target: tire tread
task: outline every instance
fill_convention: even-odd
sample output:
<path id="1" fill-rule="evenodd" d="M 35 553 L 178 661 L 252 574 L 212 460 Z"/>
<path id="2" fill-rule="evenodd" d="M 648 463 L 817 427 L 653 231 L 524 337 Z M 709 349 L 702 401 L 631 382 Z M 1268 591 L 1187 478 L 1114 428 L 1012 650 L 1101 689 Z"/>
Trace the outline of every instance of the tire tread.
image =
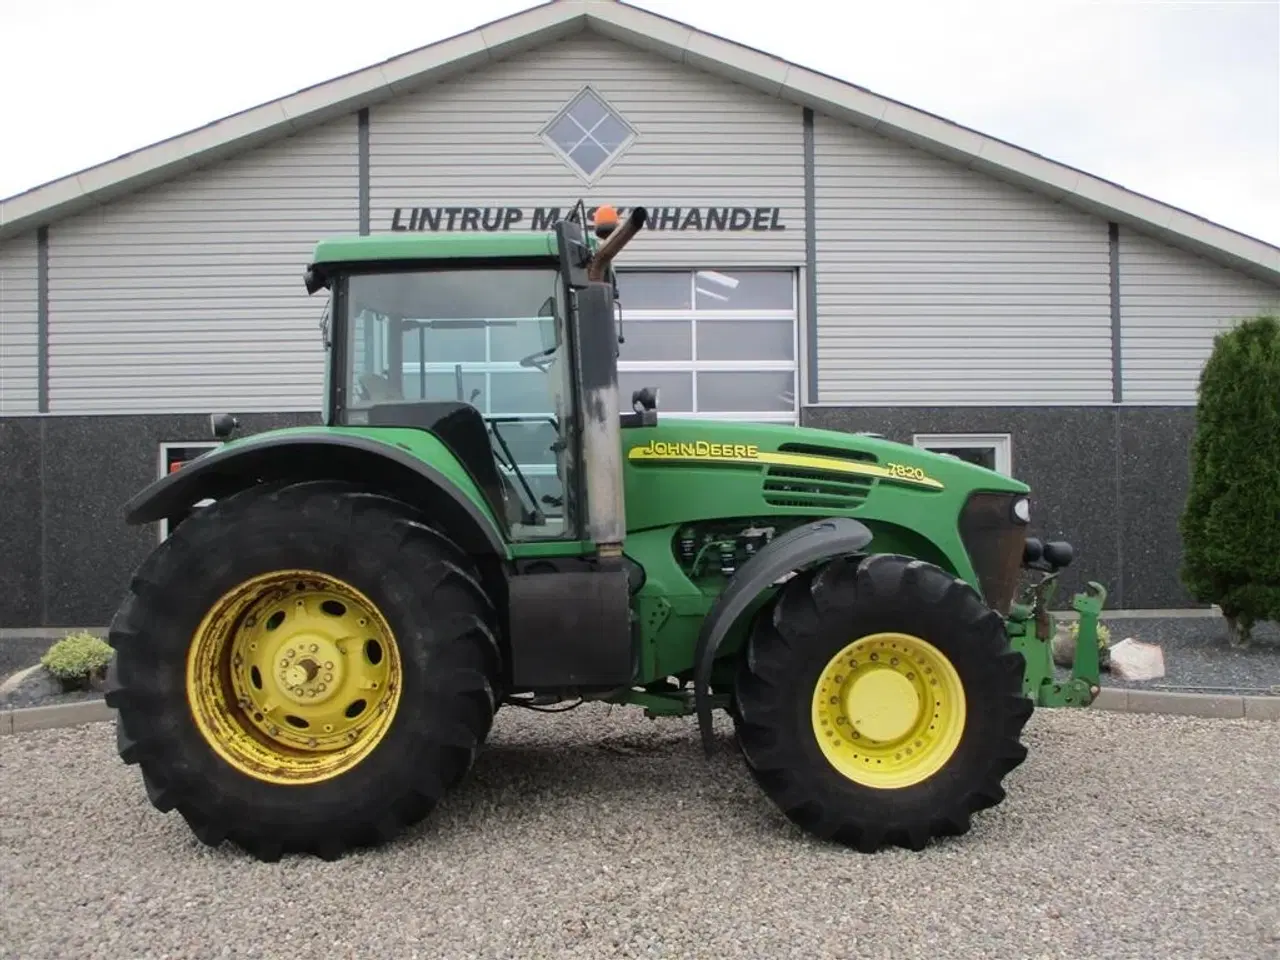
<path id="1" fill-rule="evenodd" d="M 331 480 L 254 487 L 208 506 L 184 521 L 139 567 L 109 629 L 107 641 L 116 651 L 108 675 L 106 700 L 117 712 L 117 751 L 123 763 L 139 766 L 150 803 L 161 812 L 177 809 L 200 841 L 213 847 L 228 839 L 259 860 L 272 863 L 287 853 L 311 854 L 326 860 L 338 859 L 351 849 L 389 841 L 430 814 L 443 797 L 463 780 L 489 733 L 498 703 L 495 691 L 503 664 L 494 605 L 461 548 L 406 504 Z M 410 752 L 399 760 L 396 784 L 361 782 L 358 768 L 345 774 L 350 809 L 360 815 L 325 814 L 323 824 L 283 832 L 245 818 L 241 809 L 219 792 L 217 779 L 242 776 L 219 761 L 213 765 L 182 755 L 174 729 L 189 727 L 185 693 L 158 664 L 177 656 L 170 627 L 183 612 L 171 570 L 201 565 L 200 550 L 260 521 L 305 531 L 320 523 L 339 534 L 333 543 L 363 541 L 404 579 L 413 578 L 414 596 L 405 602 L 403 619 L 414 622 L 415 637 L 398 636 L 404 668 L 421 673 L 427 695 L 421 710 L 408 712 L 419 724 L 404 741 Z M 443 596 L 452 606 L 452 613 L 429 617 L 430 601 Z"/>
<path id="2" fill-rule="evenodd" d="M 973 814 L 1000 804 L 1006 796 L 1001 781 L 1024 761 L 1028 753 L 1020 738 L 1034 706 L 1022 693 L 1023 659 L 1010 645 L 1002 621 L 966 582 L 930 563 L 894 554 L 876 554 L 859 558 L 837 560 L 793 579 L 755 622 L 739 662 L 735 694 L 737 741 L 751 776 L 788 818 L 808 833 L 869 853 L 891 845 L 919 851 L 936 837 L 959 836 L 970 831 Z M 919 622 L 947 623 L 957 636 L 950 646 L 985 673 L 981 701 L 969 695 L 969 716 L 977 718 L 984 735 L 964 748 L 964 767 L 954 767 L 948 776 L 898 791 L 878 791 L 846 781 L 821 758 L 807 720 L 798 720 L 797 696 L 807 703 L 813 689 L 797 660 L 825 661 L 854 636 L 886 629 L 895 616 Z"/>

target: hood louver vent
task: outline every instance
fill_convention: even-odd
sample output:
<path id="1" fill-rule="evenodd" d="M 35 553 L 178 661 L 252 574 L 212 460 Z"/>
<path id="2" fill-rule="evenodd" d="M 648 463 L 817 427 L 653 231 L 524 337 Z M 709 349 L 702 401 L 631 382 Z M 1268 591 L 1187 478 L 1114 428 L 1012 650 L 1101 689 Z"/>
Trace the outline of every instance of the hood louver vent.
<path id="1" fill-rule="evenodd" d="M 771 465 L 766 469 L 762 493 L 766 503 L 775 506 L 828 510 L 846 510 L 856 508 L 866 500 L 875 482 L 874 478 L 862 477 L 832 469 L 826 469 L 816 466 L 791 466 Z M 874 463 L 878 460 L 872 455 L 860 452 L 802 444 L 786 444 L 779 447 L 779 452 L 806 456 L 865 463 Z"/>

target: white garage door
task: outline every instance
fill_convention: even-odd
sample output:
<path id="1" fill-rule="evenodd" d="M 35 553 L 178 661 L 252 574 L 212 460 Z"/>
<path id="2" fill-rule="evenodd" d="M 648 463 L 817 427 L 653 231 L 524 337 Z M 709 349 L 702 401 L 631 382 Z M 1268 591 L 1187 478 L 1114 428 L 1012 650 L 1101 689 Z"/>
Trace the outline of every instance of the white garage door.
<path id="1" fill-rule="evenodd" d="M 796 273 L 785 270 L 706 270 L 689 271 L 618 271 L 624 342 L 620 347 L 619 370 L 622 409 L 629 410 L 632 391 L 646 386 L 659 388 L 659 415 L 797 423 L 797 306 Z"/>

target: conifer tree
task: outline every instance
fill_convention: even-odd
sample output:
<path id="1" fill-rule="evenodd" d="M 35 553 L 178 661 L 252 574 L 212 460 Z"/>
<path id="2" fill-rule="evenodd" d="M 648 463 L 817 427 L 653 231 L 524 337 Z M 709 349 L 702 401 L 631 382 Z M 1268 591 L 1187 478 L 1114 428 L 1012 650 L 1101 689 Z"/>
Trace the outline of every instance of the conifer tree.
<path id="1" fill-rule="evenodd" d="M 1247 320 L 1216 337 L 1213 350 L 1201 373 L 1192 448 L 1189 493 L 1179 527 L 1183 543 L 1182 581 L 1197 601 L 1220 606 L 1236 644 L 1247 645 L 1256 622 L 1280 620 L 1280 318 L 1262 316 Z"/>

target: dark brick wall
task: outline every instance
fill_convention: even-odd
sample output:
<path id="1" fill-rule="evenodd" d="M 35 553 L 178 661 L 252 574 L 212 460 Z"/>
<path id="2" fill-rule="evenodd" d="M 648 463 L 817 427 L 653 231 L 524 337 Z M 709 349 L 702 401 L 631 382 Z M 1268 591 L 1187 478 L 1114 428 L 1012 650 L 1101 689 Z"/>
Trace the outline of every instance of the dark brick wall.
<path id="1" fill-rule="evenodd" d="M 1069 540 L 1077 549 L 1077 561 L 1064 577 L 1064 592 L 1078 589 L 1086 577 L 1108 585 L 1110 608 L 1161 608 L 1194 606 L 1176 578 L 1181 546 L 1176 524 L 1187 489 L 1188 453 L 1195 415 L 1191 408 L 1108 407 L 1090 408 L 820 408 L 805 409 L 804 424 L 838 430 L 869 430 L 909 443 L 913 433 L 1011 433 L 1013 471 L 1032 486 L 1035 534 Z M 156 527 L 132 528 L 122 522 L 122 504 L 156 476 L 159 443 L 208 440 L 208 419 L 201 415 L 0 418 L 0 627 L 59 626 L 106 626 L 133 571 L 156 542 Z M 242 433 L 319 421 L 319 414 L 241 415 Z"/>
<path id="2" fill-rule="evenodd" d="M 157 526 L 128 527 L 122 519 L 122 506 L 138 491 L 157 478 L 159 444 L 211 440 L 207 416 L 200 415 L 0 418 L 0 627 L 60 626 L 106 626 L 134 570 L 158 540 Z M 241 414 L 238 435 L 272 428 L 321 422 L 317 414 Z"/>
<path id="3" fill-rule="evenodd" d="M 914 433 L 1009 433 L 1013 472 L 1033 490 L 1033 533 L 1046 539 L 1067 539 L 1076 548 L 1076 560 L 1063 576 L 1060 595 L 1080 589 L 1085 580 L 1099 580 L 1109 589 L 1108 608 L 1175 608 L 1196 606 L 1179 582 L 1177 571 L 1182 548 L 1177 523 L 1187 493 L 1190 443 L 1194 427 L 1194 409 L 1189 407 L 1015 407 L 805 408 L 801 421 L 807 426 L 846 431 L 872 431 L 909 444 Z"/>

